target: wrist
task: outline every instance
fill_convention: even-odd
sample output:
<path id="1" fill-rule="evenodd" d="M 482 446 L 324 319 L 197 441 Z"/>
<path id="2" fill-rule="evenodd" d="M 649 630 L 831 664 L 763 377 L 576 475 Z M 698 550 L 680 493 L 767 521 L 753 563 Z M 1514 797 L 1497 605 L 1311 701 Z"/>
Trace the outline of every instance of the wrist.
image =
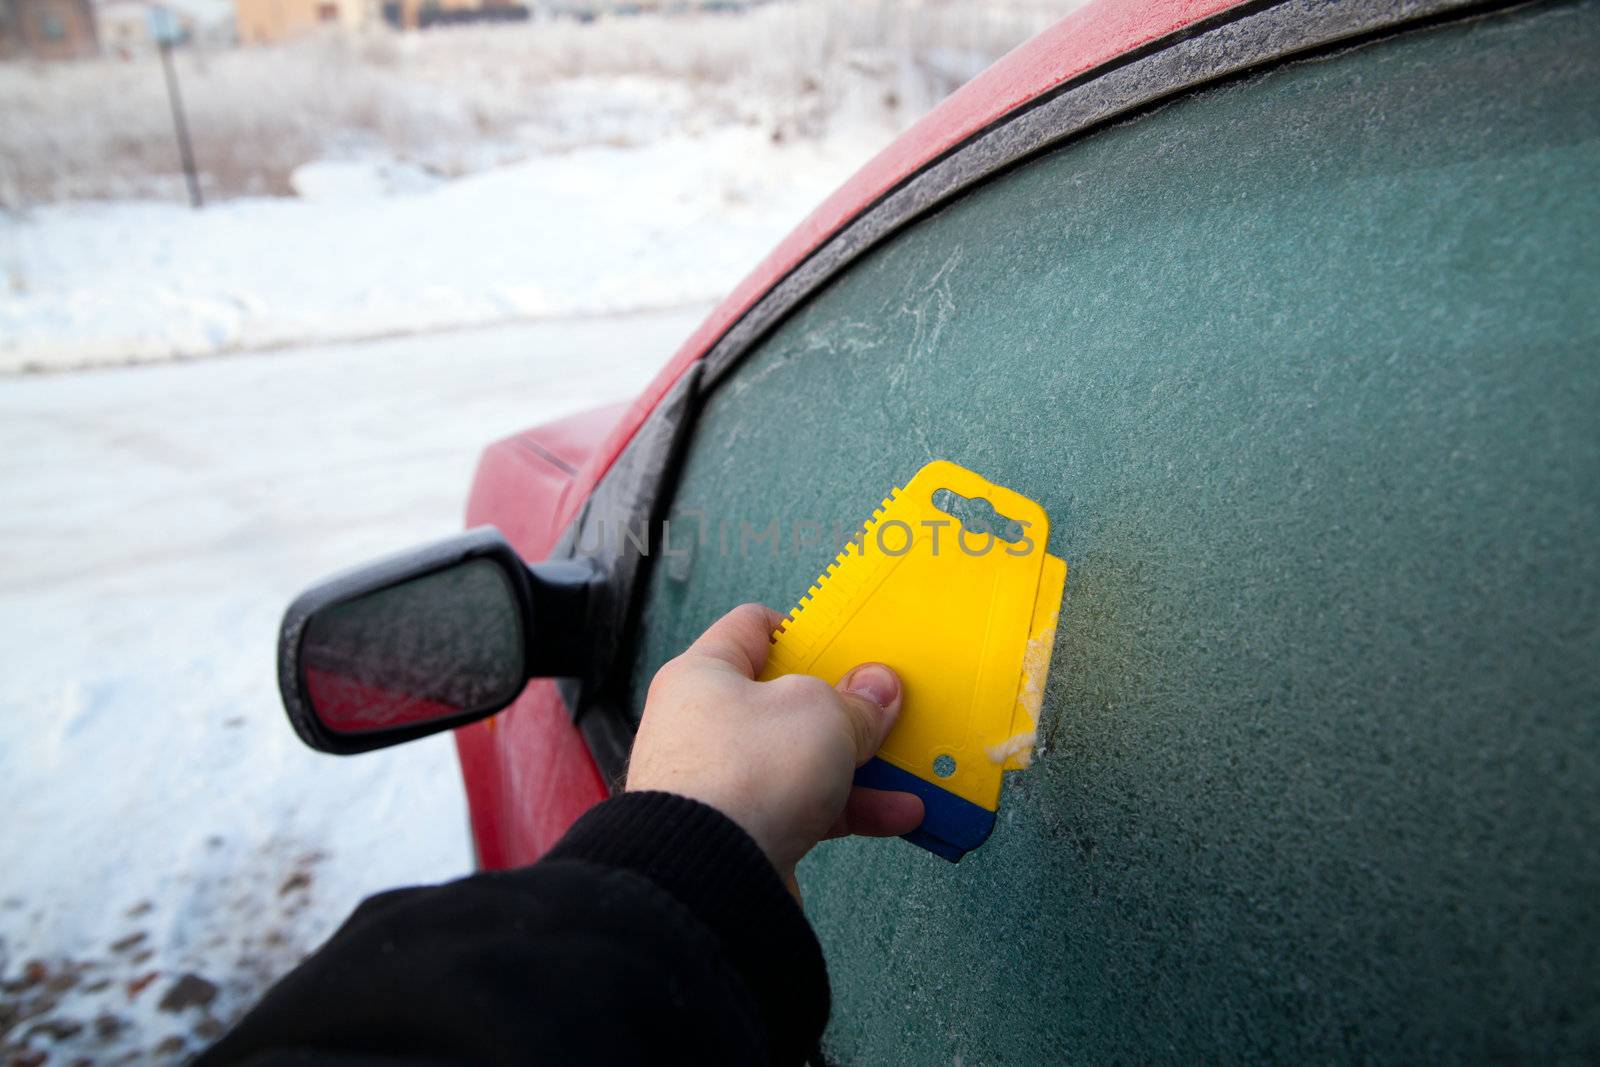
<path id="1" fill-rule="evenodd" d="M 771 1036 L 776 1059 L 784 1059 L 783 1050 L 798 1048 L 802 1057 L 818 1040 L 828 1012 L 828 984 L 821 949 L 808 922 L 764 850 L 740 824 L 712 804 L 676 793 L 643 790 L 631 791 L 601 803 L 579 819 L 546 858 L 546 862 L 578 861 L 633 870 L 679 900 L 719 941 L 760 1006 Z"/>

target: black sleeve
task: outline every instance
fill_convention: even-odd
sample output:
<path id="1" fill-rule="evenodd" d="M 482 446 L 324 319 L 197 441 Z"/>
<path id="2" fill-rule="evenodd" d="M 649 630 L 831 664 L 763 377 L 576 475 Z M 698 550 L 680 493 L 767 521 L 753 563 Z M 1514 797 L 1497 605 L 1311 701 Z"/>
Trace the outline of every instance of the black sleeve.
<path id="1" fill-rule="evenodd" d="M 607 800 L 584 815 L 542 861 L 521 870 L 478 874 L 447 885 L 388 892 L 365 901 L 327 943 L 275 986 L 230 1033 L 198 1059 L 199 1064 L 641 1063 L 801 1063 L 815 1048 L 828 1015 L 829 996 L 823 954 L 803 914 L 758 846 L 737 825 L 709 806 L 666 793 L 632 793 Z"/>

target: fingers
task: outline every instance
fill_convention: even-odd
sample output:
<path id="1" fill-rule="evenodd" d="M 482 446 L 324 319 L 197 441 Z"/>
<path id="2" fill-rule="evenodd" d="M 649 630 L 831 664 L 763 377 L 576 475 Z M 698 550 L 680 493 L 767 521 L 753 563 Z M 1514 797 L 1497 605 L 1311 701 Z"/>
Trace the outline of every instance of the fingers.
<path id="1" fill-rule="evenodd" d="M 770 649 L 772 631 L 784 619 L 781 614 L 760 604 L 744 604 L 727 613 L 703 633 L 683 655 L 716 660 L 727 665 L 753 680 L 765 666 Z"/>
<path id="2" fill-rule="evenodd" d="M 879 790 L 863 787 L 853 787 L 844 810 L 827 835 L 830 839 L 853 834 L 862 836 L 881 837 L 898 836 L 910 832 L 920 826 L 925 814 L 922 799 L 909 792 Z"/>
<path id="3" fill-rule="evenodd" d="M 840 705 L 853 740 L 856 766 L 860 766 L 873 756 L 884 742 L 899 714 L 902 701 L 902 685 L 893 670 L 881 663 L 867 663 L 853 669 L 835 686 L 841 695 Z"/>

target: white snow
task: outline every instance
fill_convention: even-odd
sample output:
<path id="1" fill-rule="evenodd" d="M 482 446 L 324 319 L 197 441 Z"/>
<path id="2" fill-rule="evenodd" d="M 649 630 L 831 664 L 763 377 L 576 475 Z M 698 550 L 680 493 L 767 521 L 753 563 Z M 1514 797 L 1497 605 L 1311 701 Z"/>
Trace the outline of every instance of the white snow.
<path id="1" fill-rule="evenodd" d="M 0 380 L 0 650 L 0 810 L 6 812 L 0 854 L 0 1009 L 49 1006 L 0 1038 L 0 1053 L 49 1048 L 52 1062 L 135 1053 L 142 1062 L 191 1052 L 335 927 L 361 897 L 388 887 L 460 876 L 471 867 L 464 795 L 447 735 L 369 755 L 339 759 L 312 753 L 293 736 L 274 689 L 275 636 L 282 609 L 298 590 L 333 570 L 456 530 L 481 446 L 526 426 L 633 395 L 708 310 L 704 308 L 591 321 L 559 321 L 159 366 Z M 221 987 L 211 1006 L 164 1012 L 157 1006 L 182 974 L 194 974 Z"/>
<path id="2" fill-rule="evenodd" d="M 298 166 L 291 174 L 290 181 L 296 195 L 300 199 L 356 205 L 396 194 L 429 191 L 438 186 L 440 179 L 420 168 L 406 163 L 387 163 L 370 160 L 318 160 Z"/>
<path id="3" fill-rule="evenodd" d="M 594 147 L 546 156 L 409 192 L 359 196 L 427 183 L 394 179 L 405 172 L 379 164 L 323 164 L 298 172 L 312 198 L 245 198 L 217 203 L 197 212 L 182 204 L 153 202 L 74 203 L 34 209 L 25 220 L 0 222 L 0 266 L 9 265 L 12 284 L 0 293 L 0 372 L 151 360 L 538 318 L 667 308 L 719 298 L 878 145 L 882 131 L 774 146 L 759 130 L 733 125 L 698 136 L 681 134 L 638 147 Z"/>

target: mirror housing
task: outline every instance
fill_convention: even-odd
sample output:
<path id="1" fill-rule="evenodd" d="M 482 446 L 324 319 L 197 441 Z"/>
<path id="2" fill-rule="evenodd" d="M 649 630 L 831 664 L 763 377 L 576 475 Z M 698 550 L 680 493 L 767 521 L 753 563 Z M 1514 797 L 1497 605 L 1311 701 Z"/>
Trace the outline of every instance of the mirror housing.
<path id="1" fill-rule="evenodd" d="M 335 754 L 353 754 L 400 743 L 470 723 L 498 712 L 516 700 L 531 677 L 582 676 L 589 661 L 586 620 L 597 573 L 594 563 L 582 558 L 526 565 L 496 528 L 485 526 L 336 575 L 303 593 L 287 609 L 280 632 L 278 669 L 280 694 L 294 730 L 311 748 Z"/>

